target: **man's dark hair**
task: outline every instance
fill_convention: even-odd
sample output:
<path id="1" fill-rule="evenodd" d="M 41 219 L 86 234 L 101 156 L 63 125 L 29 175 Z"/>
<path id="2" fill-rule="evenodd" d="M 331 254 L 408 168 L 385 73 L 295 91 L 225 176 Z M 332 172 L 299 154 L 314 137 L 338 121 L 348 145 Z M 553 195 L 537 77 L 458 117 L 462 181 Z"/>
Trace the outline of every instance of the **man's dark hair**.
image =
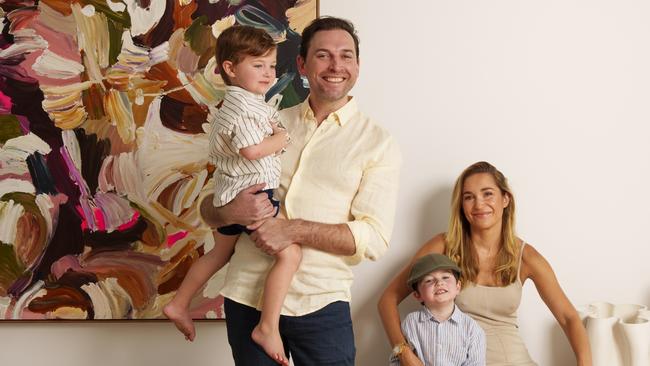
<path id="1" fill-rule="evenodd" d="M 313 21 L 303 30 L 300 48 L 300 55 L 304 60 L 306 58 L 310 43 L 315 34 L 320 31 L 333 30 L 343 30 L 350 34 L 354 41 L 357 60 L 359 57 L 359 39 L 353 24 L 347 20 L 339 18 L 326 16 L 318 18 Z"/>

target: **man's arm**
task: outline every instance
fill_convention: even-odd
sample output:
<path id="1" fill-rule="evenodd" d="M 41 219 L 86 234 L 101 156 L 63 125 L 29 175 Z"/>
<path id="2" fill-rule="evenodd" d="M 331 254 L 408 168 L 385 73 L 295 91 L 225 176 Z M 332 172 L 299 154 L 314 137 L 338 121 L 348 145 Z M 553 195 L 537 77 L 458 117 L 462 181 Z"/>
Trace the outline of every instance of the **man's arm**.
<path id="1" fill-rule="evenodd" d="M 338 255 L 351 256 L 355 254 L 356 248 L 355 241 L 351 231 L 347 224 L 327 224 L 297 219 L 289 220 L 272 218 L 260 223 L 262 225 L 249 226 L 249 228 L 255 230 L 251 235 L 251 239 L 256 243 L 256 246 L 269 255 L 273 255 L 285 248 L 288 244 L 297 243 L 326 252 Z"/>
<path id="2" fill-rule="evenodd" d="M 396 144 L 392 138 L 387 138 L 381 155 L 371 162 L 364 171 L 359 186 L 350 206 L 351 221 L 337 224 L 329 224 L 296 219 L 287 220 L 271 219 L 248 226 L 248 228 L 255 231 L 251 236 L 257 247 L 269 254 L 277 253 L 290 244 L 295 243 L 334 254 L 347 256 L 346 261 L 350 264 L 356 264 L 364 258 L 375 260 L 387 250 L 392 228 L 396 203 L 399 177 L 400 155 Z"/>

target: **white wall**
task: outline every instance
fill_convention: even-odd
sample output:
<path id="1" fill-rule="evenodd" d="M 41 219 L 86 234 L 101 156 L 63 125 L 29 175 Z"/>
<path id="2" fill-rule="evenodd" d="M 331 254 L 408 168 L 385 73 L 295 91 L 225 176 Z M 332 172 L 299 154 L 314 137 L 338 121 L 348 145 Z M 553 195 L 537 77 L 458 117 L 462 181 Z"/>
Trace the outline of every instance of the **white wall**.
<path id="1" fill-rule="evenodd" d="M 650 240 L 646 232 L 650 219 L 650 56 L 650 3 L 645 1 L 564 0 L 530 1 L 513 0 L 483 1 L 417 0 L 413 1 L 321 0 L 321 13 L 349 18 L 357 25 L 361 38 L 361 76 L 354 93 L 364 111 L 384 124 L 400 140 L 404 161 L 396 226 L 389 254 L 378 263 L 364 263 L 356 268 L 353 308 L 359 365 L 384 365 L 390 351 L 376 312 L 376 301 L 384 286 L 424 240 L 445 229 L 452 182 L 464 167 L 480 159 L 492 162 L 510 178 L 518 203 L 518 233 L 548 258 L 570 299 L 577 305 L 599 300 L 650 304 Z M 188 345 L 169 323 L 62 323 L 0 323 L 0 329 L 0 364 L 7 365 L 156 365 L 232 365 L 223 323 L 199 323 L 197 342 Z M 542 365 L 570 365 L 573 359 L 567 342 L 531 283 L 526 284 L 520 313 L 521 331 L 532 355 Z M 405 313 L 416 306 L 411 300 L 402 309 Z"/>

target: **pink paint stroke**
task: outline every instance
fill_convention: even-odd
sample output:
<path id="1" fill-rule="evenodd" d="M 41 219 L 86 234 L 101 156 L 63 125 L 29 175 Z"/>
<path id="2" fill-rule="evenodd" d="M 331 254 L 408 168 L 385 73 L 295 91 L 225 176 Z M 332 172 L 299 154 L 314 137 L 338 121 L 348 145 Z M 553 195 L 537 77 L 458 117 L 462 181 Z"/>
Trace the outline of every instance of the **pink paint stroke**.
<path id="1" fill-rule="evenodd" d="M 118 226 L 118 230 L 121 231 L 125 231 L 133 227 L 137 222 L 140 216 L 139 212 L 135 211 L 130 220 L 127 222 Z"/>
<path id="2" fill-rule="evenodd" d="M 10 112 L 11 110 L 12 102 L 11 98 L 0 91 L 0 109 L 1 109 L 6 112 Z"/>
<path id="3" fill-rule="evenodd" d="M 170 248 L 178 241 L 184 238 L 188 235 L 188 231 L 181 231 L 167 236 L 167 247 Z"/>

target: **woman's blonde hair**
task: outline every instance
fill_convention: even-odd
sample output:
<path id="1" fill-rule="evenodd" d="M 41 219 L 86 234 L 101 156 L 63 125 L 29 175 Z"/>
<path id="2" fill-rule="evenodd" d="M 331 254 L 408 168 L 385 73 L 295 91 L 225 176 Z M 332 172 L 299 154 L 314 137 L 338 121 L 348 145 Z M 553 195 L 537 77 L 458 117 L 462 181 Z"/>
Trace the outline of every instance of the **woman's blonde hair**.
<path id="1" fill-rule="evenodd" d="M 496 259 L 495 276 L 499 284 L 503 286 L 513 283 L 517 277 L 519 250 L 514 230 L 515 224 L 515 200 L 506 178 L 502 173 L 489 163 L 482 161 L 471 165 L 463 171 L 456 181 L 452 195 L 450 220 L 446 237 L 446 245 L 445 254 L 457 263 L 462 271 L 462 283 L 475 282 L 478 274 L 478 256 L 471 242 L 471 230 L 470 225 L 463 211 L 462 199 L 464 182 L 469 177 L 475 174 L 484 173 L 490 174 L 501 192 L 509 197 L 509 203 L 504 209 L 502 218 L 501 241 Z"/>

